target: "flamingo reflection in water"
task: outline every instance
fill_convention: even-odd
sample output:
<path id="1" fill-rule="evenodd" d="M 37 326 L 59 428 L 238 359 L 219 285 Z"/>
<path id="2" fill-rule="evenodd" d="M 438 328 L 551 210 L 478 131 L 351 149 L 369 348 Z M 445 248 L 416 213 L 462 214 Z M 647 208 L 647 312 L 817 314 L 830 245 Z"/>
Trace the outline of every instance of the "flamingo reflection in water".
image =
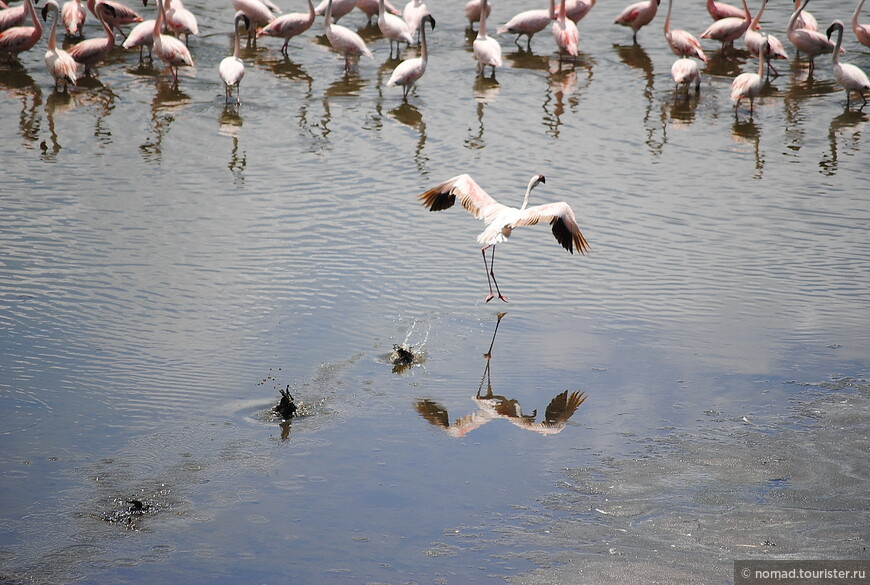
<path id="1" fill-rule="evenodd" d="M 507 313 L 498 313 L 496 325 L 489 349 L 485 355 L 486 365 L 478 390 L 473 399 L 478 406 L 477 411 L 458 419 L 451 425 L 447 410 L 437 402 L 427 399 L 418 400 L 415 405 L 417 412 L 431 424 L 451 436 L 459 438 L 496 419 L 504 419 L 518 427 L 545 435 L 554 435 L 559 433 L 566 427 L 569 420 L 588 396 L 584 393 L 564 391 L 553 398 L 548 405 L 542 421 L 536 421 L 537 409 L 530 414 L 523 414 L 521 404 L 516 400 L 493 394 L 491 383 L 491 366 L 492 350 L 501 320 Z M 487 387 L 485 394 L 483 388 L 484 380 Z"/>

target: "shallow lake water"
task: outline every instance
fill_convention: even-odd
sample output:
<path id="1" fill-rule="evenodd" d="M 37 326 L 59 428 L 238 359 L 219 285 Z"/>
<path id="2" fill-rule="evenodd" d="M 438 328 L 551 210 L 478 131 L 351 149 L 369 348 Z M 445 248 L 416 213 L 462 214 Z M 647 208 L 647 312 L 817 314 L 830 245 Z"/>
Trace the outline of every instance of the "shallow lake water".
<path id="1" fill-rule="evenodd" d="M 505 62 L 494 80 L 477 80 L 461 0 L 435 4 L 429 68 L 407 101 L 385 83 L 397 62 L 359 11 L 340 22 L 361 31 L 375 53 L 347 75 L 316 24 L 281 56 L 275 38 L 245 49 L 241 106 L 226 106 L 216 64 L 231 51 L 231 3 L 190 0 L 202 33 L 189 41 L 197 67 L 182 69 L 178 89 L 161 66 L 139 65 L 136 54 L 116 50 L 96 80 L 56 94 L 42 63 L 44 40 L 15 67 L 0 63 L 0 137 L 4 171 L 0 215 L 0 583 L 580 583 L 731 582 L 734 558 L 868 558 L 870 259 L 867 112 L 849 110 L 824 56 L 810 77 L 804 61 L 781 64 L 750 114 L 742 105 L 736 118 L 728 97 L 732 77 L 757 65 L 742 49 L 724 58 L 712 42 L 699 96 L 675 95 L 660 14 L 632 46 L 630 30 L 611 25 L 622 3 L 601 0 L 580 24 L 581 56 L 560 70 L 549 32 L 535 36 L 529 55 L 501 36 Z M 546 174 L 531 203 L 565 200 L 573 207 L 592 253 L 573 257 L 557 245 L 545 224 L 518 230 L 498 250 L 497 277 L 509 303 L 485 303 L 486 279 L 476 238 L 483 225 L 459 207 L 430 214 L 416 195 L 465 171 L 504 204 L 519 205 L 529 176 Z M 853 7 L 834 0 L 814 0 L 810 6 L 820 23 L 845 20 L 844 59 L 870 71 L 870 54 L 847 29 Z M 699 0 L 675 5 L 674 26 L 700 34 L 710 19 Z M 568 391 L 586 398 L 561 425 L 543 425 L 549 404 Z M 770 3 L 761 23 L 794 53 L 784 34 L 790 3 Z M 285 387 L 295 396 L 300 416 L 284 424 L 271 411 Z M 516 0 L 498 0 L 489 24 L 500 24 L 527 6 Z M 417 355 L 410 368 L 393 368 L 395 344 L 408 344 Z"/>

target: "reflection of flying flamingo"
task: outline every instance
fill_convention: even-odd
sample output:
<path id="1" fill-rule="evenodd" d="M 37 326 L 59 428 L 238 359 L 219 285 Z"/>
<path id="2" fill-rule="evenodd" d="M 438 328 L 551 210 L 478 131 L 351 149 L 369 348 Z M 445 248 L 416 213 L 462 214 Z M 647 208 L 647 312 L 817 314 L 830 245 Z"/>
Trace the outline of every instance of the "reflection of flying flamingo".
<path id="1" fill-rule="evenodd" d="M 579 32 L 575 22 L 567 18 L 565 0 L 560 3 L 559 13 L 554 21 L 552 27 L 552 31 L 560 56 L 560 65 L 561 63 L 562 55 L 566 53 L 572 57 L 577 57 L 578 53 L 579 37 Z"/>
<path id="2" fill-rule="evenodd" d="M 97 7 L 97 16 L 105 32 L 105 38 L 86 39 L 69 48 L 68 52 L 76 61 L 85 65 L 84 75 L 87 77 L 91 75 L 92 69 L 95 69 L 95 65 L 108 57 L 114 47 L 115 39 L 114 33 L 107 21 L 107 17 L 111 14 L 114 9 L 112 6 L 106 3 L 100 3 Z"/>
<path id="3" fill-rule="evenodd" d="M 752 16 L 747 5 L 746 0 L 742 0 L 744 11 L 742 17 L 727 17 L 716 21 L 699 36 L 704 39 L 713 39 L 721 42 L 723 51 L 727 48 L 733 46 L 733 41 L 742 36 L 749 27 L 752 20 Z"/>
<path id="4" fill-rule="evenodd" d="M 854 33 L 859 42 L 865 46 L 870 47 L 870 25 L 860 24 L 858 20 L 860 12 L 864 3 L 864 0 L 859 0 L 859 1 L 853 13 L 851 21 L 851 26 Z"/>
<path id="5" fill-rule="evenodd" d="M 265 36 L 280 37 L 284 37 L 284 42 L 281 48 L 281 52 L 286 56 L 288 53 L 288 44 L 291 38 L 300 34 L 308 30 L 312 25 L 315 19 L 315 10 L 313 6 L 312 0 L 307 0 L 308 8 L 308 13 L 289 13 L 277 17 L 258 31 L 257 37 Z"/>
<path id="6" fill-rule="evenodd" d="M 771 63 L 771 59 L 783 59 L 787 60 L 788 56 L 782 44 L 776 37 L 771 34 L 763 34 L 758 32 L 760 19 L 765 8 L 767 0 L 762 0 L 762 4 L 744 35 L 744 42 L 746 47 L 753 55 L 757 54 L 763 41 L 767 39 L 768 45 L 768 49 L 765 54 L 765 60 L 768 66 L 768 76 L 771 70 L 778 77 L 778 72 Z"/>
<path id="7" fill-rule="evenodd" d="M 788 38 L 797 49 L 806 54 L 810 62 L 810 70 L 814 69 L 814 58 L 819 55 L 830 53 L 834 50 L 834 43 L 829 40 L 826 36 L 816 31 L 803 28 L 797 28 L 797 21 L 809 0 L 804 0 L 791 16 L 788 23 L 786 31 Z"/>
<path id="8" fill-rule="evenodd" d="M 234 19 L 233 40 L 233 54 L 223 59 L 219 65 L 219 74 L 225 85 L 225 93 L 226 103 L 229 103 L 234 86 L 237 91 L 236 103 L 240 105 L 240 82 L 244 76 L 245 70 L 244 62 L 240 59 L 240 44 L 238 28 L 240 21 L 244 21 L 247 29 L 250 25 L 250 22 L 244 13 L 237 12 Z"/>
<path id="9" fill-rule="evenodd" d="M 24 0 L 24 5 L 33 22 L 33 26 L 15 26 L 7 29 L 0 33 L 0 53 L 4 52 L 9 53 L 9 61 L 13 62 L 19 53 L 29 50 L 38 42 L 42 35 L 43 31 L 43 27 L 37 16 L 32 0 Z"/>
<path id="10" fill-rule="evenodd" d="M 345 72 L 349 71 L 352 59 L 361 55 L 373 58 L 372 54 L 361 37 L 355 32 L 343 26 L 333 24 L 331 17 L 333 0 L 328 0 L 324 21 L 324 30 L 328 40 L 333 49 L 343 54 L 345 61 Z"/>
<path id="11" fill-rule="evenodd" d="M 410 90 L 416 82 L 424 73 L 427 65 L 428 57 L 428 52 L 425 34 L 425 26 L 421 26 L 420 30 L 421 42 L 421 56 L 405 60 L 396 67 L 387 83 L 387 87 L 392 87 L 396 85 L 404 86 L 403 99 L 406 100 Z M 435 21 L 433 17 L 427 14 L 423 19 L 423 24 L 429 22 L 433 31 L 435 26 Z"/>
<path id="12" fill-rule="evenodd" d="M 481 251 L 484 259 L 489 286 L 488 302 L 494 297 L 492 286 L 494 282 L 500 300 L 508 301 L 500 292 L 492 268 L 496 244 L 506 241 L 514 228 L 533 225 L 543 220 L 551 224 L 553 234 L 560 245 L 573 254 L 575 249 L 582 254 L 588 250 L 588 245 L 578 226 L 572 209 L 567 203 L 561 202 L 527 207 L 531 190 L 540 183 L 546 183 L 543 175 L 534 175 L 527 187 L 522 205 L 519 209 L 498 203 L 489 195 L 468 174 L 462 174 L 442 183 L 422 194 L 418 197 L 430 211 L 439 211 L 451 207 L 458 197 L 461 205 L 475 217 L 484 220 L 487 228 L 476 238 L 478 242 L 484 245 Z M 487 264 L 485 252 L 489 247 L 493 248 L 491 261 Z"/>
<path id="13" fill-rule="evenodd" d="M 158 13 L 152 33 L 153 41 L 153 50 L 161 61 L 167 65 L 173 77 L 174 84 L 178 85 L 178 68 L 183 65 L 190 66 L 194 65 L 192 57 L 186 45 L 177 38 L 161 33 L 162 28 L 165 21 L 165 8 L 162 0 L 157 0 L 158 8 Z"/>
<path id="14" fill-rule="evenodd" d="M 850 94 L 854 91 L 860 94 L 863 102 L 861 109 L 868 104 L 864 92 L 870 91 L 870 81 L 864 71 L 852 64 L 839 62 L 839 52 L 842 41 L 844 26 L 841 21 L 835 20 L 828 28 L 826 32 L 829 39 L 835 29 L 838 34 L 835 48 L 832 54 L 832 66 L 834 76 L 839 84 L 845 89 L 847 98 L 846 107 L 848 110 L 850 102 Z"/>
<path id="15" fill-rule="evenodd" d="M 672 52 L 679 57 L 691 57 L 695 56 L 705 62 L 708 61 L 700 43 L 691 33 L 681 29 L 671 30 L 670 26 L 670 22 L 673 0 L 669 0 L 667 14 L 664 26 L 664 32 L 666 40 Z M 700 82 L 700 77 L 697 81 Z"/>
<path id="16" fill-rule="evenodd" d="M 527 35 L 527 50 L 531 51 L 530 44 L 533 35 L 543 30 L 555 17 L 554 0 L 550 0 L 549 10 L 541 9 L 528 10 L 520 13 L 511 18 L 506 24 L 497 29 L 498 34 L 510 33 L 517 35 L 515 42 L 518 45 L 519 38 L 523 35 Z"/>
<path id="17" fill-rule="evenodd" d="M 660 0 L 644 0 L 627 6 L 614 20 L 614 24 L 630 27 L 633 31 L 633 43 L 637 43 L 636 35 L 640 28 L 652 21 L 656 14 Z"/>
<path id="18" fill-rule="evenodd" d="M 762 78 L 764 71 L 764 54 L 767 50 L 767 43 L 765 40 L 761 46 L 757 55 L 759 60 L 758 73 L 742 73 L 735 78 L 732 83 L 730 99 L 735 103 L 735 119 L 737 115 L 737 109 L 742 98 L 749 98 L 750 102 L 750 117 L 754 112 L 754 99 L 760 94 L 762 87 Z"/>
<path id="19" fill-rule="evenodd" d="M 392 57 L 393 42 L 396 44 L 397 58 L 400 51 L 400 43 L 404 42 L 408 45 L 414 42 L 407 23 L 403 19 L 387 12 L 385 8 L 385 4 L 384 0 L 379 0 L 378 27 L 384 37 L 388 39 L 390 47 L 390 56 Z"/>
<path id="20" fill-rule="evenodd" d="M 671 72 L 675 85 L 675 89 L 682 85 L 687 88 L 694 83 L 696 94 L 700 91 L 701 80 L 699 66 L 695 60 L 684 57 L 676 60 L 672 66 Z"/>
<path id="21" fill-rule="evenodd" d="M 588 12 L 595 6 L 596 0 L 568 0 L 566 8 L 567 17 L 576 23 L 580 20 L 585 17 Z"/>
<path id="22" fill-rule="evenodd" d="M 728 4 L 712 0 L 707 0 L 706 7 L 708 12 L 714 21 L 729 17 L 734 17 L 741 18 L 744 12 L 741 8 Z"/>
<path id="23" fill-rule="evenodd" d="M 478 62 L 478 75 L 483 75 L 486 66 L 492 67 L 492 76 L 495 77 L 495 69 L 502 66 L 502 50 L 497 40 L 487 36 L 486 29 L 486 12 L 487 0 L 482 0 L 483 6 L 478 32 L 472 46 L 474 54 Z"/>
<path id="24" fill-rule="evenodd" d="M 54 16 L 49 33 L 48 44 L 44 59 L 46 67 L 54 79 L 55 85 L 55 90 L 57 90 L 59 82 L 63 82 L 64 92 L 67 88 L 67 83 L 71 83 L 75 86 L 77 79 L 77 64 L 73 58 L 65 50 L 57 47 L 56 40 L 56 30 L 59 17 L 59 7 L 55 0 L 48 0 L 42 11 L 43 19 L 45 19 L 49 10 L 54 11 Z"/>
<path id="25" fill-rule="evenodd" d="M 68 35 L 73 36 L 82 36 L 83 32 L 82 28 L 85 21 L 87 12 L 85 8 L 81 3 L 81 0 L 67 0 L 63 6 L 61 15 L 64 26 Z"/>

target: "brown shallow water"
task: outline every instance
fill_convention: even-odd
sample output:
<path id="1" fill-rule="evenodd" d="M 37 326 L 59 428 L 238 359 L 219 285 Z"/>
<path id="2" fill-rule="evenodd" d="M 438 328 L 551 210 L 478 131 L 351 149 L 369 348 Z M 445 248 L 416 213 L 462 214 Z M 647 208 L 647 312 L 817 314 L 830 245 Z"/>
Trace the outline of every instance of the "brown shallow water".
<path id="1" fill-rule="evenodd" d="M 349 582 L 422 583 L 730 581 L 733 557 L 866 558 L 868 289 L 867 113 L 848 111 L 823 58 L 811 79 L 802 65 L 784 65 L 756 105 L 754 120 L 734 116 L 727 98 L 731 76 L 755 67 L 744 53 L 721 59 L 713 46 L 699 97 L 676 99 L 668 71 L 673 60 L 657 27 L 642 30 L 634 47 L 628 31 L 609 24 L 621 5 L 602 0 L 581 24 L 581 55 L 574 70 L 559 70 L 546 33 L 534 38 L 532 55 L 521 53 L 504 37 L 505 65 L 494 82 L 476 80 L 460 1 L 438 5 L 428 72 L 405 105 L 397 88 L 385 88 L 387 45 L 363 28 L 376 54 L 350 75 L 312 31 L 292 43 L 289 60 L 270 39 L 242 52 L 247 65 L 240 108 L 225 107 L 216 64 L 229 52 L 230 5 L 190 0 L 203 33 L 190 41 L 196 63 L 173 89 L 159 67 L 139 66 L 135 55 L 116 52 L 95 81 L 62 95 L 52 92 L 38 49 L 23 55 L 23 69 L 0 65 L 0 151 L 4 169 L 0 216 L 0 580 L 11 583 L 192 583 Z M 572 205 L 593 253 L 578 259 L 559 249 L 544 226 L 519 230 L 499 249 L 498 274 L 509 305 L 487 305 L 475 220 L 460 209 L 428 214 L 414 196 L 459 172 L 468 172 L 504 203 L 519 203 L 529 175 L 547 174 L 532 201 L 565 200 Z M 567 390 L 587 397 L 556 435 L 536 432 L 551 401 Z M 303 416 L 284 426 L 268 412 L 288 384 Z M 677 4 L 675 24 L 698 33 L 708 22 L 702 7 Z M 414 367 L 394 373 L 389 354 L 401 342 L 420 352 Z M 783 40 L 788 6 L 771 4 L 762 24 Z M 488 389 L 528 418 L 498 416 L 477 394 Z M 813 0 L 819 22 L 850 16 L 838 1 Z M 847 32 L 845 59 L 870 69 L 870 56 Z M 513 1 L 496 4 L 493 19 L 499 23 L 525 7 Z M 507 311 L 486 361 L 500 310 Z M 132 499 L 148 509 L 129 514 Z M 359 14 L 341 23 L 362 27 Z"/>

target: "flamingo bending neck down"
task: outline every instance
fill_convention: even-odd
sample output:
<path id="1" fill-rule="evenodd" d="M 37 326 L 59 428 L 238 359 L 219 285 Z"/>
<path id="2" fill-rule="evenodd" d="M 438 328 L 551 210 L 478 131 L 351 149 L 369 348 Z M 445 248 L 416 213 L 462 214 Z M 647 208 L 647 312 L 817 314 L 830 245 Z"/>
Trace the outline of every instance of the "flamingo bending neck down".
<path id="1" fill-rule="evenodd" d="M 63 88 L 66 92 L 68 83 L 77 84 L 77 64 L 67 51 L 57 47 L 56 40 L 56 31 L 60 13 L 58 3 L 54 0 L 48 0 L 41 12 L 44 20 L 49 10 L 53 11 L 53 21 L 49 32 L 48 45 L 44 60 L 46 67 L 54 79 L 55 89 L 57 91 L 59 83 L 63 81 Z"/>
<path id="2" fill-rule="evenodd" d="M 544 175 L 535 175 L 529 181 L 521 208 L 509 207 L 499 203 L 489 195 L 468 174 L 462 174 L 440 184 L 417 197 L 431 211 L 440 211 L 453 206 L 457 198 L 463 207 L 475 217 L 481 219 L 486 223 L 486 227 L 476 240 L 484 246 L 481 250 L 486 268 L 489 287 L 488 303 L 494 297 L 493 284 L 501 301 L 508 302 L 500 291 L 493 271 L 494 253 L 496 244 L 506 241 L 516 227 L 535 225 L 542 220 L 550 222 L 552 232 L 558 243 L 573 254 L 575 250 L 582 255 L 588 251 L 588 245 L 577 224 L 573 210 L 567 203 L 561 202 L 527 207 L 531 190 L 540 183 L 546 183 Z M 485 253 L 488 248 L 492 248 L 491 258 L 488 264 Z"/>
<path id="3" fill-rule="evenodd" d="M 494 79 L 496 67 L 502 67 L 502 54 L 501 47 L 496 39 L 487 36 L 486 29 L 486 12 L 487 0 L 482 0 L 482 11 L 477 35 L 472 46 L 474 54 L 478 62 L 478 75 L 483 75 L 485 71 L 486 66 L 490 66 L 492 70 L 492 76 Z"/>
<path id="4" fill-rule="evenodd" d="M 364 55 L 370 58 L 374 58 L 372 54 L 361 37 L 355 32 L 343 26 L 332 23 L 332 0 L 328 0 L 324 20 L 324 31 L 331 46 L 338 52 L 343 54 L 345 61 L 345 73 L 350 71 L 352 59 Z"/>
<path id="5" fill-rule="evenodd" d="M 233 42 L 233 54 L 223 59 L 219 65 L 219 74 L 225 85 L 225 103 L 229 103 L 232 96 L 234 86 L 237 91 L 236 104 L 240 104 L 240 82 L 244 76 L 245 70 L 244 62 L 240 59 L 240 44 L 238 28 L 240 21 L 244 21 L 246 28 L 250 28 L 250 20 L 239 10 L 234 17 Z"/>
<path id="6" fill-rule="evenodd" d="M 103 17 L 111 29 L 116 29 L 123 34 L 123 32 L 120 27 L 124 25 L 137 23 L 143 20 L 141 16 L 136 11 L 121 3 L 114 0 L 87 0 L 87 8 L 95 17 L 100 18 L 99 10 L 99 6 L 110 6 L 111 10 L 104 12 Z"/>
<path id="7" fill-rule="evenodd" d="M 697 62 L 690 58 L 686 57 L 681 57 L 675 61 L 671 68 L 671 72 L 675 85 L 675 91 L 682 85 L 688 89 L 693 83 L 695 87 L 695 94 L 699 93 L 701 82 L 700 70 Z"/>
<path id="8" fill-rule="evenodd" d="M 845 89 L 847 98 L 846 107 L 848 110 L 850 103 L 850 95 L 853 91 L 858 92 L 863 102 L 860 109 L 867 105 L 867 99 L 864 93 L 870 90 L 870 81 L 864 71 L 852 64 L 839 62 L 839 51 L 841 46 L 844 28 L 843 22 L 836 20 L 828 27 L 826 32 L 828 39 L 835 29 L 838 35 L 835 47 L 832 53 L 832 65 L 834 76 L 838 83 Z"/>
<path id="9" fill-rule="evenodd" d="M 435 27 L 435 20 L 429 13 L 423 17 L 423 26 L 420 26 L 421 56 L 405 60 L 396 67 L 387 83 L 387 87 L 392 87 L 396 85 L 404 86 L 403 97 L 406 102 L 410 90 L 416 82 L 424 73 L 427 66 L 428 56 L 428 52 L 425 34 L 425 23 L 429 22 L 433 31 Z"/>
<path id="10" fill-rule="evenodd" d="M 735 119 L 737 116 L 737 110 L 741 99 L 749 97 L 750 103 L 750 118 L 754 113 L 754 99 L 760 94 L 762 87 L 762 78 L 764 71 L 764 55 L 768 48 L 768 44 L 765 40 L 761 46 L 757 55 L 759 60 L 759 67 L 757 73 L 742 73 L 735 78 L 732 82 L 730 100 L 735 102 Z"/>
<path id="11" fill-rule="evenodd" d="M 80 37 L 84 34 L 82 28 L 86 18 L 86 8 L 81 4 L 81 0 L 67 0 L 63 6 L 61 14 L 61 19 L 68 35 Z"/>

